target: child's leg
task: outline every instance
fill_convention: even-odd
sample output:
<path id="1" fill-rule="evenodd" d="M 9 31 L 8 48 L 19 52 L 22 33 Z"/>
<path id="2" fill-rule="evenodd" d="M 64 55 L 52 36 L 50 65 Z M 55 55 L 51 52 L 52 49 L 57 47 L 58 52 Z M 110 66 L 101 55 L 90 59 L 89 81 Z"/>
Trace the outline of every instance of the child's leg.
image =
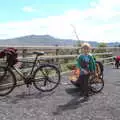
<path id="1" fill-rule="evenodd" d="M 77 83 L 79 84 L 82 95 L 84 91 L 84 90 L 83 86 L 84 88 L 83 83 L 84 79 L 84 75 L 80 75 L 78 80 Z"/>
<path id="2" fill-rule="evenodd" d="M 82 89 L 83 87 L 83 92 L 84 96 L 88 97 L 88 83 L 89 75 L 83 75 L 83 85 Z"/>
<path id="3" fill-rule="evenodd" d="M 82 90 L 82 86 L 83 82 L 82 84 L 83 79 L 82 81 L 82 76 L 79 76 L 78 80 L 76 81 L 71 81 L 71 83 L 77 87 L 81 88 L 79 89 Z"/>
<path id="4" fill-rule="evenodd" d="M 115 60 L 115 67 L 117 67 L 118 69 L 119 65 L 119 61 L 117 60 Z"/>
<path id="5" fill-rule="evenodd" d="M 71 83 L 77 87 L 80 87 L 79 83 L 78 83 L 75 81 L 71 81 Z"/>

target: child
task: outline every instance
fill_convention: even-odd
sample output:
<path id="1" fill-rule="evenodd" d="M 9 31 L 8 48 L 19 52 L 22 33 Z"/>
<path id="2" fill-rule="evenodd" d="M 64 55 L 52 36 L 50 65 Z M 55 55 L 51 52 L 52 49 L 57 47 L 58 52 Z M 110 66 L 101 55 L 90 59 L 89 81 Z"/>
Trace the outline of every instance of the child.
<path id="1" fill-rule="evenodd" d="M 88 96 L 88 81 L 90 73 L 94 73 L 95 71 L 95 62 L 94 58 L 90 55 L 91 46 L 87 43 L 83 43 L 82 47 L 81 45 L 82 51 L 83 52 L 77 59 L 77 63 L 76 67 L 80 69 L 80 75 L 78 81 L 81 85 L 80 84 L 81 87 L 81 91 L 82 89 L 83 94 L 85 97 L 86 99 Z"/>

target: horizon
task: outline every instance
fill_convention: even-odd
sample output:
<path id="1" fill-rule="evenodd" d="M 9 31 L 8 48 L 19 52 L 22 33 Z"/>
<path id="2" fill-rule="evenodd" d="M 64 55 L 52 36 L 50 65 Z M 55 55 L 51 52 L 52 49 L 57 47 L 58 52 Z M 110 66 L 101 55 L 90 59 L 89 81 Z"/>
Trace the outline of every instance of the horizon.
<path id="1" fill-rule="evenodd" d="M 88 0 L 82 1 L 74 0 L 68 1 L 70 0 L 60 0 L 62 1 L 48 0 L 44 1 L 36 0 L 37 1 L 31 0 L 27 1 L 23 0 L 18 1 L 14 0 L 8 0 L 4 1 L 1 1 L 0 7 L 1 11 L 0 26 L 0 39 L 12 39 L 18 37 L 29 35 L 45 35 L 47 34 L 56 38 L 63 39 L 69 39 L 76 40 L 78 39 L 88 41 L 103 42 L 107 43 L 112 42 L 120 42 L 119 29 L 120 31 L 120 21 L 119 23 L 120 17 L 120 1 L 118 0 Z"/>

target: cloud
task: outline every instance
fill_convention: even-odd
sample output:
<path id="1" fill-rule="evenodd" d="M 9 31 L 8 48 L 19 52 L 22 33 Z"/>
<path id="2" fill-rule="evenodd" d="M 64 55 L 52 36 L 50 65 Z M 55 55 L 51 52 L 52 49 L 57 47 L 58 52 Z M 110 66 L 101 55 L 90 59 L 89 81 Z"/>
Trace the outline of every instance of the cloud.
<path id="1" fill-rule="evenodd" d="M 30 6 L 26 6 L 21 9 L 25 12 L 35 12 L 37 10 L 35 9 Z"/>
<path id="2" fill-rule="evenodd" d="M 45 18 L 32 18 L 34 19 L 28 21 L 10 22 L 2 24 L 0 24 L 0 38 L 9 38 L 16 37 L 33 34 L 39 35 L 48 34 L 58 38 L 72 39 L 76 39 L 76 37 L 72 27 L 71 24 L 75 26 L 76 30 L 78 35 L 81 40 L 88 40 L 102 42 L 113 42 L 119 41 L 120 43 L 119 29 L 120 31 L 120 11 L 119 7 L 120 5 L 120 1 L 118 0 L 101 0 L 98 2 L 90 3 L 91 7 L 85 10 L 73 10 L 65 11 L 64 14 L 57 16 L 49 16 Z"/>

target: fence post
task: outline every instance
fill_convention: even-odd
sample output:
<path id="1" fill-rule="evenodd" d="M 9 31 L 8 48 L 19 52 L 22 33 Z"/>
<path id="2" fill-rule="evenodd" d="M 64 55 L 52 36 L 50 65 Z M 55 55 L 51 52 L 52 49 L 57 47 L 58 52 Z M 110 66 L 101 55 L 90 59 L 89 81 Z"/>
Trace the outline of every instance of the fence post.
<path id="1" fill-rule="evenodd" d="M 25 58 L 27 53 L 27 49 L 23 48 L 22 53 L 22 57 Z M 25 62 L 22 63 L 23 68 L 25 68 Z"/>
<path id="2" fill-rule="evenodd" d="M 77 53 L 79 56 L 80 52 L 80 48 L 77 48 Z"/>
<path id="3" fill-rule="evenodd" d="M 59 53 L 59 49 L 58 48 L 57 49 L 58 45 L 56 45 L 56 55 L 60 54 Z M 58 64 L 58 59 L 56 57 L 56 61 Z"/>
<path id="4" fill-rule="evenodd" d="M 22 52 L 22 56 L 23 58 L 26 57 L 27 51 L 28 50 L 23 48 Z"/>

